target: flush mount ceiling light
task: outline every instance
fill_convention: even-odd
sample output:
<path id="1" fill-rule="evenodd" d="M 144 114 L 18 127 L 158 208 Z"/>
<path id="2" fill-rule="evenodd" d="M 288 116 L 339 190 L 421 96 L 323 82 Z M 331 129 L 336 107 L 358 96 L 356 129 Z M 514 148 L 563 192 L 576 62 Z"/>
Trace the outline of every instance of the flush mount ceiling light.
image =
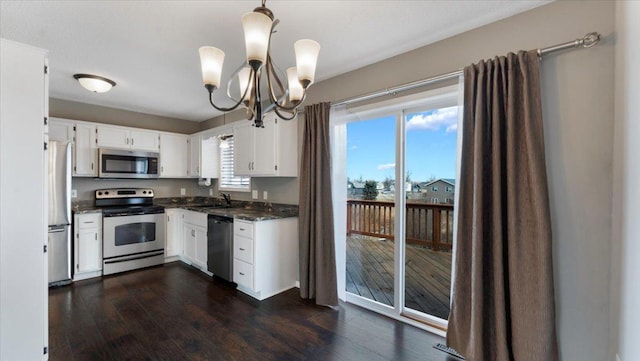
<path id="1" fill-rule="evenodd" d="M 199 48 L 204 86 L 208 90 L 210 103 L 216 109 L 223 112 L 232 111 L 242 104 L 247 110 L 247 120 L 254 120 L 254 126 L 263 127 L 262 115 L 272 110 L 282 119 L 291 120 L 297 115 L 298 109 L 306 97 L 306 90 L 314 81 L 317 59 L 320 47 L 318 43 L 309 39 L 302 39 L 294 43 L 294 48 L 296 59 L 296 67 L 287 68 L 286 75 L 274 65 L 270 52 L 270 41 L 279 20 L 274 20 L 273 12 L 265 6 L 266 0 L 262 0 L 262 6 L 256 8 L 251 12 L 243 15 L 242 20 L 245 40 L 246 60 L 231 76 L 227 84 L 227 96 L 236 103 L 230 107 L 220 107 L 213 103 L 213 92 L 220 87 L 221 73 L 225 55 L 223 51 L 214 47 L 206 46 Z M 261 84 L 265 80 L 268 94 L 268 105 L 263 109 L 261 90 Z M 237 79 L 239 99 L 231 95 L 231 89 L 235 79 Z M 284 88 L 282 79 L 286 76 L 288 89 Z"/>
<path id="2" fill-rule="evenodd" d="M 74 74 L 73 77 L 86 89 L 93 92 L 99 93 L 103 93 L 108 91 L 117 84 L 110 79 L 95 75 L 85 74 Z"/>

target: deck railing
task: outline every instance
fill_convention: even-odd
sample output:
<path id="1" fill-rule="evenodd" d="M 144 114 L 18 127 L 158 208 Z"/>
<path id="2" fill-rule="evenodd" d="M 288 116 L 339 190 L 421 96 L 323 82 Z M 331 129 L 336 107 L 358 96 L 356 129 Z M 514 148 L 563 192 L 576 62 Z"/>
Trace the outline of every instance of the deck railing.
<path id="1" fill-rule="evenodd" d="M 451 250 L 453 241 L 453 205 L 448 204 L 406 203 L 406 243 L 419 245 L 438 250 Z M 394 202 L 359 200 L 347 200 L 347 235 L 358 234 L 394 240 L 394 218 L 395 206 Z"/>

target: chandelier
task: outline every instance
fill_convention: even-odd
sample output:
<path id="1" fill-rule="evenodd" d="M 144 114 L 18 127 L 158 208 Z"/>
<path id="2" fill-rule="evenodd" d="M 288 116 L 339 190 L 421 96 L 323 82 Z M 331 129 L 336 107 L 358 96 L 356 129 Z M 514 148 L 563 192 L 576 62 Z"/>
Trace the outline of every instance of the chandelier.
<path id="1" fill-rule="evenodd" d="M 246 62 L 240 65 L 231 76 L 227 84 L 227 95 L 235 104 L 229 107 L 223 107 L 215 104 L 213 100 L 213 92 L 220 87 L 220 82 L 225 53 L 220 49 L 209 46 L 204 46 L 199 49 L 204 87 L 209 91 L 209 100 L 212 106 L 219 111 L 226 112 L 234 110 L 242 104 L 246 108 L 248 120 L 253 120 L 256 127 L 264 127 L 262 119 L 264 114 L 273 110 L 281 119 L 291 120 L 296 116 L 299 108 L 306 96 L 306 90 L 314 81 L 316 65 L 320 46 L 317 42 L 309 39 L 298 40 L 294 44 L 296 66 L 286 69 L 287 88 L 285 88 L 281 79 L 282 73 L 278 74 L 270 53 L 271 36 L 280 20 L 275 19 L 272 11 L 265 6 L 266 0 L 262 0 L 262 5 L 251 12 L 243 15 L 242 22 L 244 33 L 246 53 Z M 234 98 L 231 94 L 232 81 L 238 80 L 239 98 Z M 261 85 L 266 81 L 267 98 L 263 99 Z"/>

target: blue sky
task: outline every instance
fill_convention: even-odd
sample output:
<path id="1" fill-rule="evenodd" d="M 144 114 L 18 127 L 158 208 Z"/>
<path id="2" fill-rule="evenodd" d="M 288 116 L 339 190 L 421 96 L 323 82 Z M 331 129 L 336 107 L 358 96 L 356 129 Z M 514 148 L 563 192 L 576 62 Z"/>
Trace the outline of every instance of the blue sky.
<path id="1" fill-rule="evenodd" d="M 432 177 L 439 178 L 455 178 L 455 168 L 457 125 L 457 107 L 451 107 L 413 114 L 409 114 L 405 120 L 406 124 L 406 164 L 405 170 L 411 173 L 411 179 L 415 181 L 425 181 Z M 395 179 L 395 115 L 385 117 L 349 123 L 347 127 L 347 176 L 353 180 L 361 177 L 365 180 L 372 180 L 382 181 L 387 177 Z"/>

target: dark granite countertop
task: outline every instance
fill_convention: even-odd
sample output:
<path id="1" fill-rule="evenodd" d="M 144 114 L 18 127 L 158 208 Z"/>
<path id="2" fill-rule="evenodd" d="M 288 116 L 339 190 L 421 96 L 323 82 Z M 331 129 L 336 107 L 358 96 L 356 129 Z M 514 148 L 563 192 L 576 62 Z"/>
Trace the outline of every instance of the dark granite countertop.
<path id="1" fill-rule="evenodd" d="M 268 209 L 234 208 L 195 208 L 185 207 L 187 209 L 212 215 L 220 216 L 239 219 L 250 221 L 262 221 L 271 220 L 294 217 L 298 217 L 298 210 L 296 206 L 294 210 L 292 207 L 277 209 Z"/>
<path id="2" fill-rule="evenodd" d="M 103 210 L 99 207 L 95 207 L 94 201 L 73 201 L 72 204 L 72 212 L 76 214 L 97 213 L 101 213 L 102 211 Z"/>
<path id="3" fill-rule="evenodd" d="M 179 208 L 219 216 L 241 219 L 251 221 L 260 221 L 280 219 L 285 218 L 298 217 L 298 206 L 273 203 L 240 201 L 232 200 L 230 206 L 226 206 L 223 199 L 208 197 L 178 197 L 174 198 L 158 198 L 154 200 L 154 203 L 164 206 L 166 208 Z"/>
<path id="4" fill-rule="evenodd" d="M 214 215 L 252 221 L 262 221 L 280 219 L 285 218 L 298 217 L 298 205 L 279 204 L 275 203 L 251 202 L 231 200 L 231 205 L 227 207 L 222 199 L 210 197 L 173 197 L 171 198 L 158 198 L 154 199 L 154 204 L 162 206 L 166 208 L 178 208 Z M 95 206 L 93 201 L 76 201 L 72 203 L 72 211 L 77 214 L 102 212 L 101 208 Z"/>

